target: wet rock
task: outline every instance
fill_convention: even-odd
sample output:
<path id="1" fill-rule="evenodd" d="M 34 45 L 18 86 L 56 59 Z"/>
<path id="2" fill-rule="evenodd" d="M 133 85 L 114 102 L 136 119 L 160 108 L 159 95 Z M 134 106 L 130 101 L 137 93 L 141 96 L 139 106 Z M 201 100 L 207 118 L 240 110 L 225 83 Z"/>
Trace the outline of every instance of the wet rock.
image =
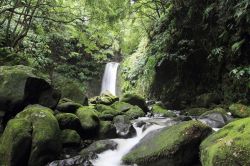
<path id="1" fill-rule="evenodd" d="M 174 165 L 176 166 L 181 165 L 190 165 L 199 163 L 199 146 L 202 140 L 208 136 L 212 132 L 211 128 L 197 121 L 187 121 L 170 127 L 151 132 L 147 135 L 127 154 L 122 159 L 125 164 L 134 164 L 151 166 Z"/>
<path id="2" fill-rule="evenodd" d="M 154 104 L 152 107 L 151 112 L 155 115 L 157 115 L 161 117 L 176 117 L 176 114 L 171 111 L 170 111 L 166 109 L 160 104 Z"/>
<path id="3" fill-rule="evenodd" d="M 118 136 L 124 138 L 128 138 L 136 135 L 136 131 L 130 121 L 128 116 L 122 115 L 118 115 L 120 116 L 116 116 L 113 121 Z"/>
<path id="4" fill-rule="evenodd" d="M 141 127 L 147 123 L 143 121 L 139 121 L 135 123 L 136 128 L 137 127 Z"/>
<path id="5" fill-rule="evenodd" d="M 90 161 L 91 158 L 94 158 L 92 157 L 85 156 L 80 155 L 70 158 L 61 160 L 57 160 L 52 162 L 47 165 L 48 166 L 93 166 L 93 165 Z"/>

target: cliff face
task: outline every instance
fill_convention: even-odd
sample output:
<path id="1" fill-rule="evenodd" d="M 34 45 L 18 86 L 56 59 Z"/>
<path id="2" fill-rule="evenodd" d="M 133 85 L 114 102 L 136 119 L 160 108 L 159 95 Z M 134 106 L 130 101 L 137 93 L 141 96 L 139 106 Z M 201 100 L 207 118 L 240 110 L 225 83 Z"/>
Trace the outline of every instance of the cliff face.
<path id="1" fill-rule="evenodd" d="M 168 14 L 157 23 L 151 33 L 150 40 L 139 47 L 136 53 L 125 59 L 122 66 L 123 89 L 125 92 L 129 89 L 138 93 L 142 93 L 146 96 L 165 102 L 169 107 L 178 109 L 193 105 L 197 105 L 198 96 L 208 94 L 215 94 L 220 103 L 225 104 L 239 101 L 249 103 L 250 73 L 249 65 L 250 61 L 250 4 L 246 1 L 237 2 L 232 0 L 228 1 L 200 1 L 196 0 L 186 1 L 182 1 L 172 0 L 169 6 Z M 136 62 L 130 59 L 136 59 Z"/>

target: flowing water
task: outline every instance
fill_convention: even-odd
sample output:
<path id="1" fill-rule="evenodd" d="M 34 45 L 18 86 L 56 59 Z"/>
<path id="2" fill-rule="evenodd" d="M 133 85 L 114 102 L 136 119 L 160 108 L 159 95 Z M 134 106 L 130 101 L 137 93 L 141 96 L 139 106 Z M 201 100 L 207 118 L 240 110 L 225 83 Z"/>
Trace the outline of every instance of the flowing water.
<path id="1" fill-rule="evenodd" d="M 156 124 L 153 124 L 144 131 L 143 132 L 143 127 L 137 127 L 134 125 L 135 128 L 137 133 L 137 136 L 132 138 L 124 139 L 111 139 L 114 141 L 118 143 L 117 149 L 115 150 L 108 150 L 98 155 L 98 158 L 95 160 L 91 161 L 94 166 L 124 166 L 122 163 L 122 157 L 128 153 L 137 143 L 139 143 L 142 138 L 150 132 L 164 127 L 164 126 Z"/>
<path id="2" fill-rule="evenodd" d="M 111 92 L 114 95 L 116 95 L 116 84 L 117 72 L 119 64 L 120 63 L 114 62 L 110 62 L 106 64 L 105 70 L 103 78 L 102 83 L 101 93 L 107 91 Z"/>

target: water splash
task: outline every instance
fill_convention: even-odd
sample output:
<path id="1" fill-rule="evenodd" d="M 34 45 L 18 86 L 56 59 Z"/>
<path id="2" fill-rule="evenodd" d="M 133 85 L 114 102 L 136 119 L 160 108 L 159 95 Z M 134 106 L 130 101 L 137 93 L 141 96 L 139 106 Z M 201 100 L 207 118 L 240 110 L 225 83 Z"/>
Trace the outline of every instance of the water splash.
<path id="1" fill-rule="evenodd" d="M 108 91 L 114 95 L 116 95 L 116 88 L 117 72 L 119 64 L 120 63 L 115 62 L 110 62 L 106 64 L 105 70 L 102 82 L 102 86 L 101 93 L 107 91 Z"/>

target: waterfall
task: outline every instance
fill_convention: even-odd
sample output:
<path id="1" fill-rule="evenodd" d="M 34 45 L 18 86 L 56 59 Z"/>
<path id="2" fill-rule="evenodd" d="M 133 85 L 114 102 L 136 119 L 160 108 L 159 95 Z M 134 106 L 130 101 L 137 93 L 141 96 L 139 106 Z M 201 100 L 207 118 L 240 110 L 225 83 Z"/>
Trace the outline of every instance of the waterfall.
<path id="1" fill-rule="evenodd" d="M 102 82 L 102 86 L 101 93 L 105 91 L 109 91 L 110 92 L 114 95 L 116 95 L 116 84 L 117 72 L 119 64 L 120 63 L 114 62 L 110 62 L 106 64 L 105 70 Z"/>

